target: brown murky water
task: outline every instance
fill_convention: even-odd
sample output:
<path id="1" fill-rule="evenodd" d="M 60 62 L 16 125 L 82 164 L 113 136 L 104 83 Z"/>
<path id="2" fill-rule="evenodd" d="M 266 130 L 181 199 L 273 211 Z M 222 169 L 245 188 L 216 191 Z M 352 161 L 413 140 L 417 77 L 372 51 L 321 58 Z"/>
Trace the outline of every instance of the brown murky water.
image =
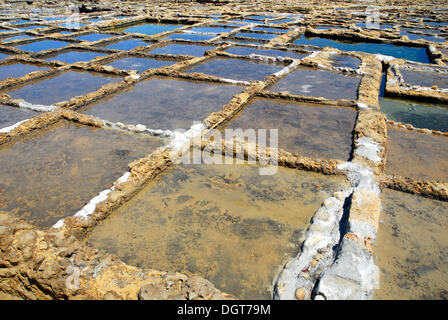
<path id="1" fill-rule="evenodd" d="M 74 214 L 80 209 L 92 198 L 105 189 L 111 187 L 113 182 L 127 171 L 127 163 L 151 153 L 157 147 L 161 145 L 161 141 L 151 137 L 132 135 L 109 130 L 96 129 L 71 123 L 67 121 L 61 121 L 55 125 L 37 132 L 12 144 L 8 144 L 0 147 L 0 210 L 12 211 L 22 218 L 40 227 L 49 227 L 62 218 Z"/>
<path id="2" fill-rule="evenodd" d="M 408 177 L 435 180 L 444 182 L 448 181 L 448 137 L 442 136 L 430 135 L 404 129 L 399 129 L 388 127 L 388 133 L 387 154 L 386 173 Z"/>
<path id="3" fill-rule="evenodd" d="M 298 253 L 301 238 L 312 216 L 326 198 L 334 191 L 339 190 L 345 179 L 341 177 L 330 177 L 283 168 L 279 168 L 277 174 L 269 176 L 259 176 L 259 166 L 243 165 L 182 165 L 167 172 L 156 182 L 151 183 L 134 198 L 93 230 L 87 240 L 87 244 L 116 254 L 127 263 L 141 267 L 200 275 L 212 281 L 217 288 L 245 299 L 270 299 L 273 279 L 288 258 Z"/>
<path id="4" fill-rule="evenodd" d="M 352 149 L 353 139 L 353 130 L 357 114 L 354 109 L 346 108 L 313 106 L 302 104 L 280 103 L 278 101 L 261 99 L 256 99 L 238 114 L 226 127 L 234 129 L 240 128 L 246 130 L 251 128 L 256 129 L 278 129 L 279 141 L 279 147 L 290 152 L 296 152 L 302 155 L 319 158 L 332 158 L 344 160 L 349 160 Z M 270 145 L 269 137 L 266 144 Z"/>
<path id="5" fill-rule="evenodd" d="M 448 207 L 446 202 L 438 201 L 400 192 L 384 189 L 382 195 L 382 204 L 384 210 L 381 217 L 382 221 L 378 230 L 376 243 L 374 249 L 377 264 L 380 269 L 380 287 L 375 293 L 374 299 L 448 299 L 448 236 L 446 229 L 448 222 Z"/>

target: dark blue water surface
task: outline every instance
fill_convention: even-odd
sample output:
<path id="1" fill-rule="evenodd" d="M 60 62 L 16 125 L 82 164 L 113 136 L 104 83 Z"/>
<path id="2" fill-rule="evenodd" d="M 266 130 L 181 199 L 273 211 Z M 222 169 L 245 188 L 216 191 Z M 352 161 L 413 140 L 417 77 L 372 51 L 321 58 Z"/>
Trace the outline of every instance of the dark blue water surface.
<path id="1" fill-rule="evenodd" d="M 446 40 L 444 38 L 440 37 L 431 36 L 419 34 L 417 34 L 406 32 L 400 32 L 401 37 L 402 36 L 406 35 L 410 40 L 416 40 L 423 39 L 428 41 L 441 42 L 445 42 Z"/>
<path id="2" fill-rule="evenodd" d="M 215 48 L 216 47 L 209 46 L 189 45 L 175 44 L 171 44 L 166 46 L 154 49 L 149 53 L 156 54 L 163 54 L 182 55 L 199 56 L 203 56 L 205 52 L 205 51 L 210 50 Z"/>
<path id="3" fill-rule="evenodd" d="M 140 33 L 150 35 L 156 34 L 181 28 L 184 25 L 178 25 L 162 24 L 153 23 L 149 24 L 145 24 L 133 26 L 129 27 L 124 30 L 124 32 L 135 33 Z"/>
<path id="4" fill-rule="evenodd" d="M 232 28 L 222 27 L 215 27 L 212 26 L 208 27 L 196 27 L 189 30 L 194 32 L 209 33 L 217 33 L 215 34 L 225 33 L 229 32 L 233 30 Z"/>
<path id="5" fill-rule="evenodd" d="M 1 81 L 7 78 L 14 78 L 21 77 L 29 73 L 36 71 L 45 71 L 49 70 L 49 68 L 36 66 L 28 64 L 16 63 L 17 64 L 4 65 L 0 67 L 0 81 Z"/>
<path id="6" fill-rule="evenodd" d="M 73 39 L 77 39 L 79 40 L 92 42 L 97 41 L 108 38 L 113 37 L 113 35 L 105 34 L 98 34 L 92 33 L 94 34 L 89 34 L 78 36 L 80 37 L 76 37 Z"/>
<path id="7" fill-rule="evenodd" d="M 306 54 L 301 54 L 293 52 L 286 51 L 280 50 L 275 50 L 259 49 L 248 47 L 241 47 L 235 46 L 237 47 L 230 47 L 230 48 L 226 50 L 226 52 L 237 55 L 245 55 L 243 56 L 254 54 L 278 57 L 278 56 L 285 57 L 289 57 L 297 59 L 301 59 L 306 56 L 308 55 Z"/>
<path id="8" fill-rule="evenodd" d="M 67 51 L 69 52 L 61 53 L 61 54 L 45 59 L 48 61 L 53 61 L 55 60 L 64 62 L 70 64 L 75 63 L 81 61 L 89 61 L 99 56 L 104 56 L 108 54 L 95 52 L 85 51 Z"/>
<path id="9" fill-rule="evenodd" d="M 253 33 L 241 32 L 236 34 L 237 37 L 242 37 L 253 38 L 257 39 L 268 40 L 278 37 L 279 36 L 275 34 L 257 33 Z"/>
<path id="10" fill-rule="evenodd" d="M 62 47 L 67 45 L 71 43 L 62 41 L 50 40 L 42 40 L 44 41 L 39 41 L 20 46 L 16 47 L 18 48 L 26 51 L 37 52 L 45 50 L 54 49 Z"/>
<path id="11" fill-rule="evenodd" d="M 29 30 L 33 29 L 42 28 L 46 26 L 39 25 L 37 26 L 29 26 L 19 27 L 20 29 L 25 30 Z"/>
<path id="12" fill-rule="evenodd" d="M 261 31 L 272 32 L 276 32 L 285 33 L 291 31 L 288 29 L 273 28 L 265 27 L 257 27 L 252 30 L 257 31 Z"/>
<path id="13" fill-rule="evenodd" d="M 158 68 L 176 63 L 175 61 L 170 61 L 153 59 L 149 58 L 138 58 L 131 57 L 117 60 L 109 64 L 109 65 L 114 67 L 118 69 L 129 70 L 136 70 L 141 73 L 145 71 L 150 68 Z"/>
<path id="14" fill-rule="evenodd" d="M 34 38 L 30 36 L 25 34 L 26 35 L 21 35 L 13 37 L 3 39 L 2 41 L 11 41 L 23 39 L 29 39 Z"/>
<path id="15" fill-rule="evenodd" d="M 356 26 L 364 28 L 377 27 L 381 29 L 388 29 L 393 28 L 393 25 L 386 24 L 370 25 L 369 26 L 365 23 L 358 23 L 360 24 L 356 24 Z"/>
<path id="16" fill-rule="evenodd" d="M 217 36 L 218 35 L 206 35 L 198 34 L 180 33 L 182 34 L 175 33 L 177 34 L 172 34 L 165 38 L 166 39 L 179 39 L 183 40 L 200 41 L 204 41 L 209 40 Z"/>
<path id="17" fill-rule="evenodd" d="M 356 43 L 350 42 L 344 42 L 317 37 L 313 38 L 306 37 L 303 35 L 292 43 L 296 45 L 311 45 L 321 47 L 327 47 L 325 46 L 336 48 L 343 51 L 359 51 L 374 54 L 378 53 L 379 54 L 425 63 L 431 63 L 427 54 L 426 48 L 401 46 L 385 43 L 368 43 L 360 42 Z"/>
<path id="18" fill-rule="evenodd" d="M 130 50 L 140 46 L 147 46 L 151 44 L 152 43 L 147 42 L 137 39 L 130 39 L 126 40 L 120 41 L 119 42 L 106 45 L 104 48 L 109 49 L 128 50 Z"/>

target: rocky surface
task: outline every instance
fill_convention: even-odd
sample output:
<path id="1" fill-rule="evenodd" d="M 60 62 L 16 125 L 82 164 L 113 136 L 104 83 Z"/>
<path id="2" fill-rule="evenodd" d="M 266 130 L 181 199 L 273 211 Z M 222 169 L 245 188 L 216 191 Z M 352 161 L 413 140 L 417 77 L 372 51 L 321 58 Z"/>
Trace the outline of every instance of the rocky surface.
<path id="1" fill-rule="evenodd" d="M 0 212 L 0 291 L 24 299 L 102 299 L 109 300 L 132 299 L 152 300 L 169 299 L 227 299 L 232 297 L 219 291 L 207 280 L 197 277 L 189 278 L 181 274 L 164 272 L 152 270 L 144 270 L 126 265 L 113 255 L 105 254 L 94 249 L 83 246 L 73 237 L 66 237 L 62 231 L 55 231 L 43 232 L 29 224 L 16 218 L 8 212 Z"/>
<path id="2" fill-rule="evenodd" d="M 78 109 L 93 102 L 132 88 L 135 84 L 155 76 L 241 86 L 243 90 L 216 112 L 204 116 L 201 131 L 192 144 L 202 149 L 216 146 L 217 150 L 245 158 L 267 159 L 276 152 L 278 165 L 330 175 L 347 175 L 354 188 L 349 193 L 330 198 L 316 214 L 304 245 L 304 252 L 286 267 L 277 282 L 275 299 L 370 299 L 377 284 L 377 270 L 372 249 L 381 213 L 380 188 L 384 187 L 447 201 L 447 183 L 384 175 L 387 156 L 387 124 L 435 135 L 448 135 L 444 132 L 415 128 L 410 125 L 387 120 L 378 103 L 382 72 L 387 69 L 386 94 L 417 99 L 428 99 L 447 102 L 447 90 L 434 85 L 427 87 L 406 84 L 400 72 L 410 62 L 392 57 L 356 52 L 342 52 L 336 48 L 293 45 L 293 41 L 302 34 L 336 40 L 367 41 L 384 44 L 403 45 L 426 48 L 431 65 L 415 63 L 411 67 L 440 71 L 448 60 L 446 42 L 436 42 L 421 38 L 410 40 L 411 34 L 430 35 L 437 32 L 446 38 L 448 26 L 435 24 L 448 20 L 448 11 L 436 9 L 447 4 L 443 1 L 433 1 L 429 4 L 410 0 L 393 3 L 393 7 L 382 9 L 381 24 L 392 28 L 365 28 L 358 25 L 366 22 L 370 4 L 359 1 L 344 3 L 304 1 L 306 3 L 263 1 L 250 2 L 226 0 L 200 1 L 71 1 L 69 7 L 52 0 L 18 1 L 9 0 L 0 6 L 19 19 L 29 17 L 22 12 L 42 8 L 41 16 L 80 14 L 85 20 L 102 16 L 104 20 L 74 29 L 41 21 L 25 23 L 24 27 L 36 24 L 42 28 L 20 31 L 9 23 L 8 18 L 0 18 L 4 30 L 0 37 L 26 34 L 48 40 L 65 40 L 70 44 L 66 47 L 33 53 L 14 47 L 34 42 L 34 39 L 19 39 L 10 44 L 0 42 L 0 53 L 7 55 L 0 62 L 0 66 L 16 63 L 30 63 L 52 69 L 0 81 L 2 92 L 46 78 L 68 70 L 89 71 L 122 77 L 122 81 L 106 85 L 93 92 L 48 106 L 25 104 L 3 92 L 0 96 L 0 103 L 14 107 L 48 111 L 19 124 L 7 132 L 0 132 L 0 145 L 7 145 L 20 137 L 64 119 L 99 128 L 106 126 L 135 133 L 173 137 L 169 130 L 156 131 L 141 124 L 114 123 L 78 113 Z M 75 216 L 66 218 L 61 226 L 43 231 L 15 218 L 11 213 L 0 212 L 0 291 L 25 299 L 223 299 L 231 297 L 214 288 L 211 283 L 204 279 L 128 266 L 115 257 L 81 245 L 78 241 L 116 209 L 126 203 L 144 186 L 175 162 L 177 150 L 166 147 L 130 164 L 127 179 L 116 181 L 105 198 L 97 204 L 88 218 Z M 353 134 L 353 158 L 347 163 L 333 159 L 314 159 L 282 150 L 247 145 L 242 142 L 209 141 L 207 134 L 213 129 L 220 129 L 256 97 L 308 103 L 315 105 L 352 107 L 359 112 Z M 301 66 L 340 73 L 358 74 L 361 78 L 356 100 L 331 100 L 269 90 L 274 84 Z M 185 71 L 191 66 L 219 57 L 258 62 L 284 64 L 282 70 L 259 81 L 245 82 Z M 200 26 L 216 23 L 232 24 L 233 19 L 245 19 L 251 23 L 241 25 L 205 41 L 169 40 L 165 36 L 186 31 L 193 25 Z M 105 64 L 127 56 L 175 61 L 171 66 L 147 70 L 139 74 L 132 70 L 119 70 Z M 254 29 L 256 20 L 249 20 L 251 15 L 261 13 L 273 16 L 266 26 L 282 29 L 272 40 L 250 39 L 251 44 L 238 42 L 250 40 L 236 35 L 241 31 Z M 234 43 L 250 48 L 287 50 L 309 55 L 302 59 L 259 56 L 235 56 L 224 51 Z M 170 43 L 216 45 L 201 57 L 185 55 L 153 55 L 150 50 Z M 130 35 L 117 29 L 145 22 L 181 23 L 180 29 L 151 35 L 139 34 Z M 88 62 L 67 63 L 45 61 L 50 56 L 73 49 L 101 52 L 107 54 Z M 147 46 L 124 51 L 100 48 L 104 44 L 132 38 L 149 41 Z M 334 67 L 331 62 L 331 55 L 342 53 L 361 60 L 360 68 Z M 108 33 L 113 37 L 93 42 L 82 42 L 73 38 L 92 32 Z M 328 241 L 320 247 L 311 244 L 316 235 Z M 408 35 L 402 35 L 398 24 L 414 30 Z M 435 25 L 424 25 L 423 17 L 430 19 Z M 74 32 L 70 37 L 59 33 L 63 30 Z M 125 19 L 108 19 L 112 13 Z M 189 150 L 190 144 L 187 140 L 182 151 Z M 335 27 L 319 29 L 321 25 Z M 328 227 L 319 230 L 325 222 Z M 260 31 L 261 36 L 270 32 Z M 220 14 L 216 20 L 212 14 Z"/>

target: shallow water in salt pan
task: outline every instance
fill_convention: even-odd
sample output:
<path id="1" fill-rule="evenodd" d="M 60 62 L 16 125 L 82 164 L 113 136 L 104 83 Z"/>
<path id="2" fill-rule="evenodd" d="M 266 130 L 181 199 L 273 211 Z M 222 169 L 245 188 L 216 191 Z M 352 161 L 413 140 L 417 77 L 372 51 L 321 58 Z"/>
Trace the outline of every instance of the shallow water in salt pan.
<path id="1" fill-rule="evenodd" d="M 63 47 L 68 45 L 71 43 L 67 42 L 54 40 L 41 40 L 43 41 L 38 41 L 16 47 L 19 49 L 27 51 L 36 52 Z"/>
<path id="2" fill-rule="evenodd" d="M 31 110 L 23 109 L 20 108 L 3 105 L 0 104 L 0 129 L 11 126 L 17 123 L 26 119 L 28 119 L 40 113 Z"/>
<path id="3" fill-rule="evenodd" d="M 152 43 L 147 42 L 137 39 L 127 39 L 129 40 L 125 40 L 110 44 L 104 45 L 103 46 L 104 48 L 109 49 L 126 50 L 130 50 L 140 46 L 147 46 L 151 44 Z"/>
<path id="4" fill-rule="evenodd" d="M 282 103 L 272 100 L 257 99 L 246 107 L 232 119 L 226 127 L 235 129 L 240 128 L 244 130 L 251 129 L 278 129 L 278 139 L 279 147 L 290 152 L 296 152 L 302 155 L 317 158 L 331 158 L 345 160 L 349 160 L 353 142 L 353 133 L 356 117 L 356 110 L 347 108 L 314 106 L 303 104 Z M 268 137 L 267 143 L 268 147 L 271 143 Z"/>
<path id="5" fill-rule="evenodd" d="M 355 25 L 362 28 L 376 28 L 385 29 L 389 29 L 393 28 L 393 25 L 385 24 L 381 24 L 377 23 L 373 24 L 374 23 L 369 24 L 363 23 L 359 23 Z"/>
<path id="6" fill-rule="evenodd" d="M 70 64 L 82 61 L 88 61 L 92 60 L 97 57 L 105 56 L 108 54 L 104 53 L 95 52 L 87 51 L 78 51 L 74 50 L 72 51 L 64 52 L 60 54 L 56 55 L 52 55 L 51 57 L 44 59 L 47 61 L 59 61 L 64 62 Z"/>
<path id="7" fill-rule="evenodd" d="M 213 33 L 218 34 L 223 33 L 227 33 L 233 30 L 232 28 L 220 27 L 216 27 L 210 26 L 212 27 L 207 27 L 203 26 L 205 27 L 196 27 L 189 29 L 189 31 L 201 33 Z"/>
<path id="8" fill-rule="evenodd" d="M 301 59 L 307 56 L 307 54 L 301 54 L 293 52 L 281 50 L 255 49 L 257 48 L 248 47 L 244 47 L 234 46 L 236 47 L 231 47 L 225 51 L 231 54 L 239 55 L 243 55 L 247 56 L 253 54 L 269 56 L 277 57 L 279 56 L 284 57 L 288 57 L 296 59 Z"/>
<path id="9" fill-rule="evenodd" d="M 267 23 L 273 24 L 277 24 L 286 23 L 293 22 L 296 20 L 292 19 L 282 19 L 278 20 L 272 21 L 267 21 Z"/>
<path id="10" fill-rule="evenodd" d="M 259 31 L 274 32 L 286 33 L 290 31 L 289 29 L 272 28 L 266 27 L 256 27 L 251 30 Z"/>
<path id="11" fill-rule="evenodd" d="M 280 80 L 271 89 L 271 91 L 278 92 L 286 91 L 295 94 L 307 96 L 321 97 L 334 100 L 339 99 L 349 99 L 353 100 L 357 98 L 357 91 L 361 77 L 348 75 L 324 70 L 318 70 L 310 68 L 301 67 Z"/>
<path id="12" fill-rule="evenodd" d="M 141 82 L 125 92 L 85 108 L 85 113 L 93 115 L 106 120 L 128 124 L 143 124 L 153 129 L 168 129 L 172 130 L 180 128 L 188 129 L 193 125 L 193 121 L 201 121 L 212 112 L 217 111 L 230 100 L 236 94 L 242 91 L 242 87 L 226 85 L 212 85 L 202 82 L 198 82 L 156 78 Z"/>
<path id="13" fill-rule="evenodd" d="M 401 37 L 402 36 L 406 36 L 410 39 L 408 40 L 417 40 L 421 39 L 429 41 L 438 42 L 445 42 L 446 40 L 446 39 L 442 37 L 430 36 L 422 34 L 418 34 L 407 32 L 403 32 L 404 31 L 400 32 Z"/>
<path id="14" fill-rule="evenodd" d="M 158 68 L 162 67 L 176 63 L 176 61 L 162 60 L 153 59 L 149 58 L 141 58 L 130 57 L 117 60 L 107 64 L 114 67 L 118 69 L 129 70 L 137 70 L 140 74 L 150 68 Z"/>
<path id="15" fill-rule="evenodd" d="M 330 56 L 330 60 L 332 64 L 332 66 L 337 67 L 346 67 L 357 70 L 361 64 L 361 60 L 359 58 L 346 55 L 343 55 L 335 54 Z"/>
<path id="16" fill-rule="evenodd" d="M 26 39 L 32 39 L 33 37 L 26 34 L 24 35 L 22 35 L 14 36 L 2 39 L 3 42 L 7 42 L 12 41 Z"/>
<path id="17" fill-rule="evenodd" d="M 425 87 L 430 87 L 435 86 L 446 89 L 448 88 L 448 72 L 440 73 L 442 72 L 422 71 L 400 69 L 399 71 L 403 77 L 404 82 L 411 85 L 417 85 Z"/>
<path id="18" fill-rule="evenodd" d="M 19 29 L 24 30 L 31 30 L 39 28 L 43 28 L 46 26 L 37 25 L 39 26 L 23 26 L 19 27 Z"/>
<path id="19" fill-rule="evenodd" d="M 105 34 L 101 34 L 94 33 L 90 34 L 86 34 L 73 38 L 79 40 L 92 42 L 97 41 L 108 38 L 113 37 L 113 35 Z"/>
<path id="20" fill-rule="evenodd" d="M 268 42 L 266 41 L 268 40 L 255 39 L 254 37 L 253 40 L 245 40 L 233 38 L 226 38 L 228 39 L 224 39 L 229 42 L 233 42 L 238 44 L 242 44 L 259 45 L 263 45 Z M 249 39 L 251 38 L 246 38 Z"/>
<path id="21" fill-rule="evenodd" d="M 160 23 L 149 23 L 145 24 L 142 24 L 134 26 L 128 27 L 122 31 L 130 33 L 141 33 L 149 35 L 152 35 L 168 31 L 175 30 L 175 29 L 183 27 L 183 25 L 160 24 L 158 24 Z"/>
<path id="22" fill-rule="evenodd" d="M 122 79 L 118 77 L 105 76 L 97 73 L 68 71 L 34 83 L 25 85 L 8 93 L 12 98 L 19 99 L 23 99 L 30 103 L 48 105 L 59 102 L 68 100 L 73 97 L 81 95 L 98 90 L 103 85 L 108 83 L 121 81 Z"/>
<path id="23" fill-rule="evenodd" d="M 179 39 L 183 40 L 200 41 L 204 41 L 209 40 L 216 37 L 218 35 L 206 35 L 198 34 L 180 33 L 174 33 L 176 34 L 172 34 L 165 38 L 166 39 Z"/>
<path id="24" fill-rule="evenodd" d="M 380 98 L 381 111 L 385 113 L 388 119 L 393 121 L 412 124 L 415 128 L 424 128 L 446 132 L 448 132 L 448 105 L 444 105 L 425 103 L 421 102 L 395 98 Z"/>
<path id="25" fill-rule="evenodd" d="M 211 50 L 215 48 L 216 47 L 209 46 L 191 45 L 173 44 L 169 44 L 169 45 L 151 50 L 149 53 L 154 54 L 162 54 L 181 55 L 200 56 L 204 56 L 205 51 Z"/>
<path id="26" fill-rule="evenodd" d="M 4 65 L 0 66 L 0 81 L 4 80 L 8 78 L 16 78 L 21 77 L 32 72 L 39 71 L 46 71 L 50 70 L 50 68 L 37 66 L 29 64 L 15 63 L 16 64 L 12 64 Z"/>
<path id="27" fill-rule="evenodd" d="M 266 40 L 270 40 L 277 37 L 279 36 L 275 34 L 261 33 L 255 33 L 245 32 L 241 32 L 234 35 L 237 37 L 243 37 L 259 39 Z"/>
<path id="28" fill-rule="evenodd" d="M 284 66 L 280 65 L 261 63 L 235 59 L 216 58 L 193 66 L 188 69 L 188 73 L 195 72 L 202 73 L 229 79 L 246 81 L 255 80 L 262 80 L 267 76 L 281 70 Z"/>
<path id="29" fill-rule="evenodd" d="M 303 34 L 299 39 L 295 40 L 293 44 L 300 45 L 311 45 L 321 47 L 329 46 L 344 51 L 358 51 L 375 54 L 376 53 L 419 62 L 426 63 L 430 63 L 426 48 L 415 47 L 399 46 L 387 43 L 366 43 L 358 42 L 340 41 L 316 37 L 315 38 L 305 37 Z"/>
<path id="30" fill-rule="evenodd" d="M 418 178 L 428 180 L 436 180 L 448 182 L 448 137 L 444 136 L 430 135 L 404 129 L 389 128 L 388 133 L 387 154 L 386 173 L 390 174 L 394 174 L 406 177 Z"/>
<path id="31" fill-rule="evenodd" d="M 279 168 L 277 174 L 270 176 L 259 176 L 259 167 L 246 165 L 182 165 L 167 172 L 155 182 L 150 184 L 125 205 L 93 230 L 87 240 L 87 244 L 116 254 L 128 264 L 154 269 L 181 272 L 188 275 L 197 274 L 211 281 L 219 289 L 245 299 L 270 299 L 273 281 L 287 259 L 297 254 L 302 236 L 312 216 L 331 192 L 339 190 L 345 179 L 338 177 L 330 177 L 288 169 Z"/>
<path id="32" fill-rule="evenodd" d="M 375 291 L 374 299 L 413 300 L 432 299 L 448 299 L 448 235 L 445 230 L 448 223 L 448 207 L 446 202 L 439 201 L 405 193 L 385 189 L 382 193 L 382 201 L 383 211 L 374 249 L 377 264 L 380 269 L 380 288 Z"/>
<path id="33" fill-rule="evenodd" d="M 22 138 L 11 145 L 0 146 L 0 210 L 12 211 L 22 218 L 41 227 L 49 227 L 55 223 L 61 218 L 75 214 L 79 210 L 92 198 L 105 189 L 111 187 L 113 182 L 128 170 L 127 164 L 132 161 L 151 153 L 157 147 L 161 145 L 160 141 L 146 136 L 137 136 L 104 129 L 96 129 L 71 123 L 64 120 L 48 128 L 39 130 L 32 134 Z"/>

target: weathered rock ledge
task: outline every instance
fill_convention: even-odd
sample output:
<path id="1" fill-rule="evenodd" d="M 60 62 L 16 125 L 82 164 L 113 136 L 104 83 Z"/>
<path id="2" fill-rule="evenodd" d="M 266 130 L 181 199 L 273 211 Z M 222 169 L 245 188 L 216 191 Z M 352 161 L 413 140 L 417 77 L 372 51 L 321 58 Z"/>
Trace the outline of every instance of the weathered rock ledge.
<path id="1" fill-rule="evenodd" d="M 6 212 L 0 212 L 0 291 L 20 298 L 33 300 L 40 299 L 103 299 L 108 300 L 131 299 L 145 299 L 149 300 L 172 299 L 202 300 L 207 299 L 232 299 L 233 297 L 218 290 L 208 281 L 197 276 L 190 277 L 177 273 L 170 273 L 153 270 L 147 270 L 127 265 L 116 257 L 82 245 L 74 237 L 66 238 L 62 232 L 52 231 L 44 232 Z"/>

